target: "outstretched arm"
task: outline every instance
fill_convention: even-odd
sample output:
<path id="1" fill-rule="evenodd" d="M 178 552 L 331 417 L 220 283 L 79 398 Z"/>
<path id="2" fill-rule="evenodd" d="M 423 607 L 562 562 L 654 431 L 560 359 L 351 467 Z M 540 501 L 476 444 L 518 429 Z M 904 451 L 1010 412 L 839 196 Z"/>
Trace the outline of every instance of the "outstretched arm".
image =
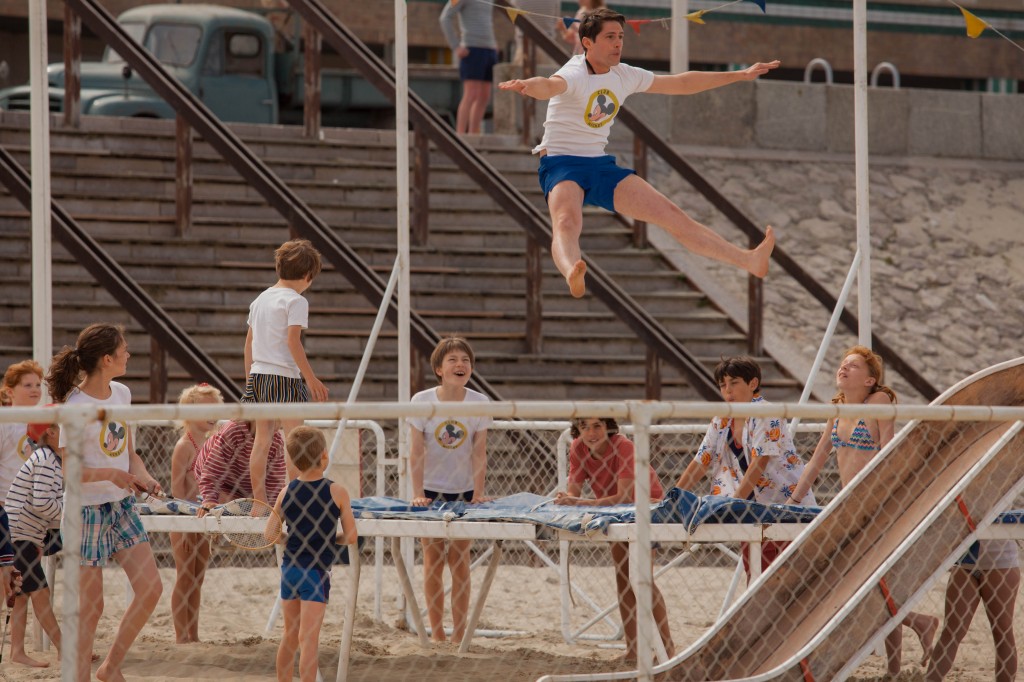
<path id="1" fill-rule="evenodd" d="M 566 91 L 567 87 L 566 81 L 559 76 L 545 77 L 539 76 L 523 80 L 516 79 L 499 83 L 499 89 L 511 91 L 540 100 L 547 100 Z"/>
<path id="2" fill-rule="evenodd" d="M 720 72 L 689 71 L 671 75 L 656 75 L 652 84 L 645 92 L 652 94 L 683 95 L 694 94 L 742 81 L 752 81 L 781 65 L 779 59 L 768 63 L 757 63 L 743 70 Z"/>

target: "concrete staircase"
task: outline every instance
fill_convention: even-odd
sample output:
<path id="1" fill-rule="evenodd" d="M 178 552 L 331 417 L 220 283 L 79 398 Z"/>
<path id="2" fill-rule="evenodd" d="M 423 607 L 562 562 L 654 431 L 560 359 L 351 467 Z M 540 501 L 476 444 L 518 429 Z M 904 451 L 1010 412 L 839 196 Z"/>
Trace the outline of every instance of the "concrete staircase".
<path id="1" fill-rule="evenodd" d="M 82 130 L 52 129 L 52 195 L 194 338 L 196 342 L 242 384 L 242 349 L 249 301 L 275 280 L 271 252 L 289 236 L 285 221 L 202 141 L 195 144 L 193 228 L 184 238 L 175 236 L 173 122 L 85 117 Z M 441 153 L 431 155 L 429 242 L 412 250 L 412 305 L 440 333 L 465 334 L 477 349 L 477 370 L 507 399 L 623 399 L 644 397 L 645 346 L 595 298 L 572 299 L 546 253 L 544 259 L 542 353 L 525 353 L 525 234 Z M 234 130 L 385 279 L 395 259 L 394 142 L 388 131 L 330 129 L 321 143 L 307 141 L 296 128 L 240 126 Z M 744 353 L 745 336 L 655 251 L 631 248 L 628 230 L 611 215 L 597 210 L 587 215 L 582 246 L 640 303 L 710 367 L 723 355 Z M 311 317 L 305 343 L 313 365 L 336 398 L 345 398 L 376 312 L 329 264 L 310 290 Z M 58 244 L 54 244 L 54 345 L 72 344 L 79 329 L 94 321 L 122 321 L 128 328 L 132 359 L 126 379 L 139 402 L 148 398 L 150 339 Z M 30 223 L 28 213 L 0 186 L 0 281 L 6 293 L 0 304 L 0 361 L 4 366 L 31 354 L 30 275 Z M 513 140 L 485 136 L 477 147 L 513 184 L 542 205 L 533 158 Z M 362 401 L 396 398 L 396 331 L 386 324 L 360 395 Z M 0 143 L 28 167 L 29 136 L 26 116 L 0 111 Z M 761 358 L 772 400 L 796 399 L 800 387 L 768 358 Z M 697 395 L 674 368 L 662 365 L 664 399 L 697 399 Z M 169 360 L 169 399 L 193 380 Z"/>

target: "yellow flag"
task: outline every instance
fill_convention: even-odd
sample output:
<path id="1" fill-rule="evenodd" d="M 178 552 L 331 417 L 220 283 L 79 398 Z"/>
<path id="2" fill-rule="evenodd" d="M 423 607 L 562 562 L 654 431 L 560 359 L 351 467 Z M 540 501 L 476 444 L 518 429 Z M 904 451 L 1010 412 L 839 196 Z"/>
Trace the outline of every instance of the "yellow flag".
<path id="1" fill-rule="evenodd" d="M 986 22 L 967 10 L 961 7 L 960 9 L 965 19 L 967 35 L 971 38 L 978 38 L 988 26 Z"/>
<path id="2" fill-rule="evenodd" d="M 514 24 L 518 16 L 523 13 L 523 11 L 509 7 L 506 7 L 506 11 L 512 23 Z"/>
<path id="3" fill-rule="evenodd" d="M 704 24 L 706 23 L 701 17 L 708 11 L 703 9 L 693 12 L 686 15 L 686 19 L 694 23 L 700 24 Z"/>

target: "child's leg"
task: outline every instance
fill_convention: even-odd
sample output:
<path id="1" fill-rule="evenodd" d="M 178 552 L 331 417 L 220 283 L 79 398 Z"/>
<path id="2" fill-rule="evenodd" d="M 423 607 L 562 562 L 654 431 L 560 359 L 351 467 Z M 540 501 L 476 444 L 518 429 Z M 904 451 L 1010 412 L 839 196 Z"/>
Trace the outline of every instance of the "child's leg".
<path id="1" fill-rule="evenodd" d="M 171 596 L 172 619 L 175 631 L 176 643 L 181 644 L 192 641 L 190 635 L 190 597 L 193 590 L 193 577 L 191 569 L 192 559 L 192 544 L 190 540 L 191 534 L 181 533 L 170 533 L 171 548 L 176 570 L 176 577 Z"/>
<path id="2" fill-rule="evenodd" d="M 433 641 L 442 642 L 446 640 L 443 625 L 444 603 L 444 591 L 443 570 L 445 562 L 444 555 L 444 540 L 430 539 L 422 539 L 423 554 L 424 586 L 424 594 Z"/>
<path id="3" fill-rule="evenodd" d="M 25 652 L 25 637 L 27 621 L 28 606 L 30 595 L 22 594 L 16 597 L 11 614 L 11 658 L 13 662 L 34 667 L 48 667 L 48 662 L 32 658 Z"/>
<path id="4" fill-rule="evenodd" d="M 925 678 L 927 682 L 941 682 L 951 669 L 960 643 L 967 633 L 980 597 L 977 583 L 968 571 L 954 567 L 949 576 L 945 596 L 945 622 L 929 661 Z"/>
<path id="5" fill-rule="evenodd" d="M 142 542 L 116 552 L 114 557 L 125 572 L 134 595 L 121 619 L 117 632 L 105 659 L 96 672 L 97 678 L 106 682 L 124 680 L 120 668 L 132 644 L 154 610 L 162 593 L 162 585 L 149 542 Z"/>
<path id="6" fill-rule="evenodd" d="M 208 538 L 197 534 L 190 534 L 194 544 L 193 560 L 190 566 L 192 579 L 195 587 L 189 592 L 187 605 L 189 616 L 189 636 L 191 642 L 199 642 L 199 615 L 201 603 L 202 588 L 204 583 L 206 570 L 208 565 L 211 553 L 211 544 Z"/>
<path id="7" fill-rule="evenodd" d="M 611 554 L 615 570 L 615 577 L 620 615 L 625 635 L 626 647 L 626 660 L 631 661 L 637 660 L 637 635 L 636 600 L 629 577 L 629 543 L 619 542 L 610 543 Z"/>
<path id="8" fill-rule="evenodd" d="M 327 605 L 326 602 L 308 601 L 300 601 L 300 622 L 298 635 L 300 660 L 299 664 L 300 678 L 301 682 L 316 682 L 318 669 L 318 640 Z"/>
<path id="9" fill-rule="evenodd" d="M 272 504 L 274 501 L 267 500 L 266 481 L 266 476 L 269 454 L 276 422 L 272 420 L 260 420 L 255 422 L 254 429 L 255 431 L 253 445 L 250 457 L 250 472 L 253 497 L 262 501 Z"/>
<path id="10" fill-rule="evenodd" d="M 301 603 L 299 599 L 288 599 L 282 601 L 283 631 L 276 658 L 276 670 L 278 682 L 287 682 L 293 679 L 294 661 L 299 645 L 299 636 L 301 620 Z"/>
<path id="11" fill-rule="evenodd" d="M 59 655 L 62 643 L 61 631 L 50 602 L 50 590 L 47 588 L 43 588 L 34 592 L 30 595 L 34 613 L 41 626 L 46 633 Z"/>
<path id="12" fill-rule="evenodd" d="M 80 614 L 76 657 L 77 661 L 77 672 L 76 679 L 80 682 L 90 682 L 91 676 L 92 648 L 98 623 L 104 607 L 103 596 L 103 579 L 102 568 L 97 566 L 80 566 L 79 604 Z"/>
<path id="13" fill-rule="evenodd" d="M 668 619 L 667 608 L 664 597 L 653 580 L 653 563 L 652 566 L 652 608 L 653 614 L 662 642 L 669 657 L 673 656 L 675 652 L 670 626 Z"/>
<path id="14" fill-rule="evenodd" d="M 1011 682 L 1016 679 L 1018 660 L 1013 626 L 1014 606 L 1021 579 L 1021 573 L 1019 568 L 984 570 L 980 581 L 979 590 L 991 627 L 995 649 L 995 682 Z"/>
<path id="15" fill-rule="evenodd" d="M 280 423 L 286 440 L 292 430 L 304 424 L 304 420 L 283 420 Z M 290 481 L 298 477 L 299 473 L 298 469 L 292 463 L 291 458 L 286 456 L 285 458 L 287 474 L 287 479 Z"/>
<path id="16" fill-rule="evenodd" d="M 774 247 L 774 235 L 770 228 L 766 230 L 765 239 L 754 249 L 748 250 L 734 245 L 709 228 L 694 220 L 670 200 L 637 175 L 631 175 L 622 180 L 615 189 L 614 200 L 616 211 L 632 218 L 658 225 L 683 246 L 696 254 L 741 268 L 761 278 L 767 274 L 771 253 Z"/>
<path id="17" fill-rule="evenodd" d="M 934 641 L 934 637 L 940 624 L 938 618 L 928 615 L 915 612 L 910 612 L 901 624 L 912 629 L 918 637 L 923 651 L 921 661 L 921 665 L 926 665 L 931 654 Z"/>
<path id="18" fill-rule="evenodd" d="M 471 541 L 466 540 L 450 541 L 447 558 L 452 582 L 451 602 L 452 606 L 453 630 L 452 642 L 460 645 L 466 633 L 471 590 L 470 551 Z"/>
<path id="19" fill-rule="evenodd" d="M 902 660 L 902 627 L 897 627 L 886 637 L 885 644 L 887 659 L 887 671 L 890 676 L 897 676 L 901 670 Z"/>

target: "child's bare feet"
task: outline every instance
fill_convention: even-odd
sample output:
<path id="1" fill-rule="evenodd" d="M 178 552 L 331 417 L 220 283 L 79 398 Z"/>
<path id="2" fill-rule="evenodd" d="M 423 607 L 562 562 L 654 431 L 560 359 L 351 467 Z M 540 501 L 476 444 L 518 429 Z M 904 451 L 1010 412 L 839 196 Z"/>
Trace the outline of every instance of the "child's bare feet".
<path id="1" fill-rule="evenodd" d="M 102 663 L 96 671 L 96 678 L 104 682 L 126 682 L 126 679 L 118 667 L 109 666 L 107 662 Z"/>
<path id="2" fill-rule="evenodd" d="M 771 254 L 774 248 L 775 242 L 774 231 L 771 226 L 767 226 L 765 232 L 765 238 L 760 244 L 751 251 L 751 261 L 748 270 L 751 274 L 762 278 L 766 276 L 769 268 Z"/>
<path id="3" fill-rule="evenodd" d="M 916 627 L 914 632 L 918 635 L 923 652 L 920 664 L 926 667 L 930 659 L 935 635 L 939 627 L 940 623 L 938 617 L 929 617 L 919 616 L 918 620 L 925 620 L 926 622 L 919 631 Z"/>
<path id="4" fill-rule="evenodd" d="M 33 659 L 24 652 L 12 652 L 11 660 L 15 663 L 31 667 L 42 668 L 49 667 L 49 662 Z"/>
<path id="5" fill-rule="evenodd" d="M 569 286 L 571 295 L 576 298 L 580 298 L 584 296 L 585 292 L 585 276 L 587 271 L 587 267 L 584 261 L 578 260 L 573 267 L 566 279 Z"/>

